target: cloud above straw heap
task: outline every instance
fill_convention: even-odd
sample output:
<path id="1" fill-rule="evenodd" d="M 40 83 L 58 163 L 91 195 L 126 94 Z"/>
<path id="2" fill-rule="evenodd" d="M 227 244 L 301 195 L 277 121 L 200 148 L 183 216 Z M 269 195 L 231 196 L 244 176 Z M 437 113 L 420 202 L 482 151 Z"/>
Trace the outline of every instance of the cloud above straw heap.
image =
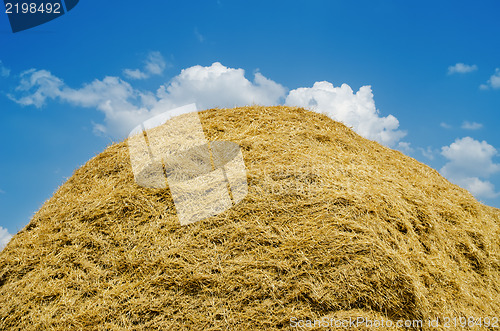
<path id="1" fill-rule="evenodd" d="M 265 77 L 259 73 L 255 73 L 253 83 L 245 77 L 245 70 L 228 68 L 217 62 L 208 67 L 194 66 L 183 70 L 167 84 L 160 86 L 155 92 L 143 91 L 135 88 L 128 82 L 118 77 L 108 76 L 101 80 L 97 79 L 78 88 L 73 88 L 67 85 L 62 79 L 52 75 L 49 71 L 30 69 L 21 74 L 15 95 L 8 95 L 13 101 L 25 106 L 34 106 L 41 109 L 49 99 L 81 107 L 94 108 L 102 112 L 105 116 L 104 123 L 95 124 L 95 131 L 122 138 L 134 127 L 148 118 L 172 108 L 195 102 L 200 109 L 214 107 L 231 107 L 240 105 L 261 104 L 278 104 L 284 99 L 286 90 L 283 86 Z"/>
<path id="2" fill-rule="evenodd" d="M 12 236 L 6 229 L 0 226 L 0 251 L 5 247 L 10 240 L 11 240 Z"/>
<path id="3" fill-rule="evenodd" d="M 67 86 L 63 80 L 53 75 L 49 71 L 32 69 L 22 73 L 19 85 L 16 89 L 17 96 L 9 95 L 11 99 L 24 106 L 33 106 L 40 108 L 44 106 L 48 100 L 55 100 L 77 106 L 96 109 L 104 113 L 107 128 L 103 125 L 95 127 L 113 134 L 124 135 L 132 123 L 148 117 L 148 111 L 144 106 L 155 104 L 156 98 L 150 93 L 136 90 L 127 82 L 117 77 L 106 77 L 101 80 L 97 79 L 76 89 Z"/>
<path id="4" fill-rule="evenodd" d="M 485 141 L 481 142 L 470 137 L 465 137 L 460 139 L 456 139 L 451 145 L 442 147 L 441 153 L 448 161 L 439 171 L 452 182 L 467 189 L 474 195 L 479 198 L 494 198 L 500 195 L 495 190 L 493 184 L 484 179 L 500 171 L 500 164 L 494 163 L 493 159 L 498 153 L 496 149 Z"/>
<path id="5" fill-rule="evenodd" d="M 441 122 L 440 124 L 440 128 L 441 127 L 445 129 L 451 129 L 452 127 L 451 125 L 445 122 Z"/>
<path id="6" fill-rule="evenodd" d="M 145 64 L 143 69 L 125 69 L 123 72 L 126 77 L 130 79 L 146 79 L 154 75 L 161 75 L 164 71 L 167 65 L 166 62 L 160 52 L 150 52 L 146 60 Z"/>
<path id="7" fill-rule="evenodd" d="M 467 130 L 477 130 L 482 128 L 483 126 L 483 124 L 475 122 L 464 121 L 462 124 L 461 128 Z"/>
<path id="8" fill-rule="evenodd" d="M 487 84 L 482 84 L 481 83 L 480 88 L 486 90 L 491 88 L 492 89 L 500 89 L 500 68 L 496 68 L 494 74 L 490 76 L 489 80 L 485 83 Z"/>
<path id="9" fill-rule="evenodd" d="M 369 139 L 375 140 L 383 144 L 392 146 L 407 134 L 398 129 L 399 125 L 397 118 L 392 115 L 381 117 L 377 108 L 376 109 L 372 91 L 370 86 L 362 86 L 355 94 L 349 85 L 343 84 L 339 87 L 335 87 L 329 82 L 323 81 L 317 82 L 311 88 L 299 88 L 291 91 L 286 99 L 286 104 L 289 105 L 306 107 L 326 114 L 333 119 L 342 122 L 351 127 L 359 134 Z"/>
<path id="10" fill-rule="evenodd" d="M 5 77 L 9 77 L 10 73 L 10 69 L 9 69 L 3 65 L 2 61 L 0 59 L 0 77 L 7 78 Z"/>
<path id="11" fill-rule="evenodd" d="M 8 95 L 14 101 L 25 106 L 43 107 L 49 99 L 77 106 L 96 109 L 104 114 L 104 123 L 94 124 L 94 131 L 122 139 L 135 126 L 150 117 L 170 109 L 192 103 L 196 103 L 199 109 L 242 106 L 254 104 L 269 105 L 283 104 L 305 107 L 325 114 L 352 127 L 356 132 L 365 137 L 390 146 L 395 145 L 406 134 L 398 129 L 400 123 L 393 115 L 381 117 L 376 107 L 370 86 L 363 86 L 356 93 L 346 84 L 336 88 L 329 82 L 318 82 L 309 88 L 298 88 L 287 93 L 287 89 L 282 85 L 266 77 L 259 72 L 255 73 L 252 81 L 245 77 L 245 70 L 238 68 L 230 68 L 216 62 L 209 66 L 194 66 L 184 69 L 167 83 L 161 86 L 155 91 L 141 91 L 122 78 L 110 76 L 87 83 L 78 88 L 69 87 L 61 78 L 52 75 L 49 71 L 32 69 L 21 73 L 19 84 L 14 94 Z M 164 71 L 158 59 L 162 56 L 152 52 L 143 72 L 127 71 L 130 77 L 137 79 Z"/>
<path id="12" fill-rule="evenodd" d="M 220 62 L 215 62 L 211 66 L 205 67 L 198 65 L 185 69 L 168 84 L 162 86 L 158 89 L 157 94 L 162 103 L 170 103 L 173 105 L 178 105 L 196 102 L 199 108 L 202 109 L 213 107 L 228 107 L 241 106 L 255 104 L 272 105 L 280 103 L 285 96 L 286 88 L 270 79 L 267 78 L 259 72 L 255 73 L 253 82 L 249 81 L 245 76 L 245 70 L 225 67 Z"/>
<path id="13" fill-rule="evenodd" d="M 440 151 L 438 150 L 434 150 L 431 146 L 427 146 L 426 148 L 419 147 L 417 148 L 424 157 L 430 160 L 434 160 L 435 155 L 439 154 Z"/>
<path id="14" fill-rule="evenodd" d="M 456 74 L 461 74 L 470 73 L 475 71 L 478 69 L 477 65 L 469 65 L 462 63 L 456 63 L 455 65 L 451 66 L 448 67 L 448 73 L 449 75 Z"/>

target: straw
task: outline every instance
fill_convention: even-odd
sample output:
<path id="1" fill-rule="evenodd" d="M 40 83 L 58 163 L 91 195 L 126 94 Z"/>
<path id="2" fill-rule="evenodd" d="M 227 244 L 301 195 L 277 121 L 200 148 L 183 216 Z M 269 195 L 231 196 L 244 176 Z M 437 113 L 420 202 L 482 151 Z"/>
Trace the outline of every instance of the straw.
<path id="1" fill-rule="evenodd" d="M 39 330 L 103 329 L 116 330 L 272 330 L 291 329 L 291 319 L 299 320 L 365 318 L 391 320 L 420 320 L 467 317 L 500 318 L 500 210 L 481 204 L 467 191 L 450 183 L 436 171 L 408 156 L 361 137 L 344 125 L 323 115 L 299 108 L 254 106 L 229 109 L 212 109 L 199 113 L 204 132 L 209 141 L 231 141 L 240 145 L 247 171 L 248 195 L 232 208 L 220 214 L 186 226 L 181 227 L 169 189 L 142 188 L 134 180 L 126 141 L 114 144 L 82 166 L 41 208 L 0 254 L 0 329 Z M 423 330 L 447 329 L 429 327 L 424 323 Z"/>

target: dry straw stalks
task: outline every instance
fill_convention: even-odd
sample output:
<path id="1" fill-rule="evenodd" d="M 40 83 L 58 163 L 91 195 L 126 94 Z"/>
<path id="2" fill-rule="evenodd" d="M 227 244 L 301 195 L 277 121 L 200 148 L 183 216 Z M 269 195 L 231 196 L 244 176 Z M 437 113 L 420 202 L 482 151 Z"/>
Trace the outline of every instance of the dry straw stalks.
<path id="1" fill-rule="evenodd" d="M 233 141 L 241 146 L 246 166 L 249 193 L 243 201 L 224 213 L 187 226 L 180 226 L 168 189 L 146 189 L 136 184 L 131 170 L 126 142 L 114 144 L 79 169 L 43 206 L 0 254 L 0 329 L 39 330 L 95 329 L 124 330 L 160 329 L 165 330 L 290 329 L 290 319 L 350 318 L 385 318 L 393 321 L 465 316 L 500 317 L 500 210 L 480 204 L 466 191 L 448 182 L 434 170 L 402 154 L 361 137 L 345 126 L 322 115 L 298 108 L 253 106 L 233 109 L 214 109 L 199 113 L 206 137 L 211 141 Z"/>

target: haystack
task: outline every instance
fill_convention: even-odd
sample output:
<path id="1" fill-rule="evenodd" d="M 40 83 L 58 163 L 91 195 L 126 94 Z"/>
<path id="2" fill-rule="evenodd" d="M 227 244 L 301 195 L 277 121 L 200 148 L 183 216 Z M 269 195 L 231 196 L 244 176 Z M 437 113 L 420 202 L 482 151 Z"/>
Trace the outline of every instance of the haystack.
<path id="1" fill-rule="evenodd" d="M 209 141 L 232 141 L 241 146 L 247 171 L 248 195 L 234 207 L 220 214 L 186 226 L 180 225 L 169 189 L 144 188 L 136 184 L 133 176 L 126 142 L 114 144 L 82 166 L 43 206 L 0 254 L 0 329 L 39 330 L 105 329 L 114 330 L 251 330 L 293 329 L 319 321 L 361 319 L 384 322 L 385 327 L 398 321 L 423 321 L 423 325 L 413 324 L 410 329 L 461 329 L 452 325 L 467 317 L 482 318 L 482 326 L 474 329 L 487 329 L 486 317 L 492 326 L 500 314 L 500 210 L 481 204 L 467 191 L 450 183 L 436 171 L 408 156 L 361 137 L 344 125 L 325 116 L 298 108 L 255 106 L 231 109 L 212 109 L 199 113 L 204 132 Z M 427 321 L 439 318 L 439 327 L 430 327 Z M 446 318 L 451 319 L 451 328 L 444 328 Z M 371 329 L 366 324 L 350 329 Z"/>

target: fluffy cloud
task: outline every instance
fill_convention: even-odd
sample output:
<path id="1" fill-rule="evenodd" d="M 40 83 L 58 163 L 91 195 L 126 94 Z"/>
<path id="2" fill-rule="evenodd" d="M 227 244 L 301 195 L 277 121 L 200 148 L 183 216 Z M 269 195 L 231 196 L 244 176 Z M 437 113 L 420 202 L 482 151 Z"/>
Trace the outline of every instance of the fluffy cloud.
<path id="1" fill-rule="evenodd" d="M 375 106 L 371 86 L 362 86 L 356 94 L 348 85 L 344 84 L 340 87 L 334 87 L 330 82 L 316 82 L 312 88 L 299 88 L 292 91 L 287 96 L 285 87 L 267 78 L 259 72 L 255 73 L 253 81 L 247 80 L 244 69 L 228 68 L 215 61 L 211 66 L 194 66 L 183 70 L 166 84 L 162 85 L 154 92 L 138 90 L 126 81 L 118 77 L 106 77 L 101 80 L 97 79 L 78 88 L 72 88 L 61 79 L 53 75 L 49 71 L 32 69 L 22 73 L 15 95 L 8 95 L 11 99 L 22 105 L 28 106 L 43 107 L 48 100 L 56 100 L 77 106 L 97 109 L 104 114 L 104 123 L 97 123 L 93 125 L 96 132 L 120 138 L 125 137 L 131 129 L 148 118 L 174 108 L 195 102 L 200 109 L 241 106 L 255 104 L 272 105 L 284 103 L 288 105 L 307 107 L 325 114 L 352 127 L 356 132 L 365 137 L 390 146 L 396 145 L 405 133 L 399 130 L 399 122 L 393 115 L 381 117 Z M 150 57 L 145 70 L 149 74 L 162 73 L 163 67 Z M 410 151 L 409 143 L 401 142 L 399 146 L 401 150 Z M 135 78 L 140 78 L 143 74 L 138 74 Z"/>
<path id="2" fill-rule="evenodd" d="M 148 56 L 145 62 L 145 66 L 144 66 L 143 70 L 137 69 L 124 69 L 124 75 L 131 79 L 146 79 L 153 75 L 161 75 L 166 67 L 166 63 L 163 57 L 160 52 L 151 52 Z"/>
<path id="3" fill-rule="evenodd" d="M 441 168 L 440 172 L 451 181 L 467 189 L 477 197 L 490 198 L 494 198 L 500 194 L 495 193 L 493 184 L 480 178 L 487 178 L 491 175 L 500 171 L 500 164 L 493 163 L 493 157 L 498 154 L 495 148 L 484 141 L 480 142 L 470 137 L 465 137 L 461 139 L 457 139 L 449 146 L 442 147 L 441 154 L 449 161 Z"/>
<path id="4" fill-rule="evenodd" d="M 2 61 L 0 59 L 0 77 L 4 77 L 4 78 L 9 76 L 10 74 L 10 69 L 9 69 L 3 65 Z"/>
<path id="5" fill-rule="evenodd" d="M 480 123 L 474 122 L 464 121 L 462 124 L 461 128 L 463 129 L 470 130 L 477 130 L 482 128 L 484 126 Z"/>
<path id="6" fill-rule="evenodd" d="M 11 240 L 12 236 L 6 229 L 0 226 L 0 251 L 5 247 L 10 240 Z"/>
<path id="7" fill-rule="evenodd" d="M 407 142 L 399 142 L 396 148 L 396 149 L 405 154 L 409 155 L 414 152 L 414 150 L 411 146 L 411 143 Z"/>
<path id="8" fill-rule="evenodd" d="M 344 84 L 340 87 L 335 87 L 329 82 L 324 81 L 315 83 L 312 88 L 299 88 L 291 91 L 286 99 L 286 104 L 290 105 L 306 107 L 325 114 L 334 119 L 342 122 L 351 127 L 359 134 L 369 139 L 375 140 L 383 144 L 391 146 L 400 140 L 406 133 L 402 131 L 398 130 L 399 124 L 398 120 L 393 116 L 380 117 L 374 101 L 372 91 L 370 86 L 363 86 L 355 94 L 349 85 Z"/>
<path id="9" fill-rule="evenodd" d="M 441 127 L 447 129 L 451 129 L 452 127 L 452 126 L 444 122 L 441 122 L 440 125 Z"/>
<path id="10" fill-rule="evenodd" d="M 494 198 L 499 197 L 500 193 L 495 192 L 495 187 L 490 181 L 482 180 L 476 177 L 467 177 L 457 180 L 458 185 L 467 189 L 476 197 L 481 198 L 481 197 L 486 198 Z"/>
<path id="11" fill-rule="evenodd" d="M 17 87 L 15 91 L 25 95 L 17 100 L 13 95 L 9 95 L 10 98 L 15 101 L 24 106 L 33 105 L 38 108 L 43 107 L 47 98 L 54 99 L 61 93 L 61 88 L 64 84 L 60 79 L 52 75 L 49 71 L 30 69 L 21 74 L 20 84 Z"/>
<path id="12" fill-rule="evenodd" d="M 167 85 L 163 85 L 158 89 L 157 94 L 160 99 L 160 103 L 167 104 L 171 107 L 195 102 L 201 110 L 202 109 L 213 107 L 230 107 L 255 104 L 271 105 L 280 103 L 285 96 L 286 90 L 283 86 L 265 77 L 261 73 L 256 73 L 252 82 L 245 78 L 245 71 L 241 69 L 228 68 L 217 62 L 208 67 L 196 66 L 185 69 Z"/>
<path id="13" fill-rule="evenodd" d="M 427 148 L 418 147 L 417 149 L 420 151 L 423 156 L 431 160 L 434 160 L 434 156 L 435 154 L 439 154 L 439 150 L 432 150 L 434 149 L 430 146 L 427 146 Z"/>
<path id="14" fill-rule="evenodd" d="M 38 108 L 42 107 L 48 99 L 57 99 L 62 102 L 66 102 L 78 106 L 98 109 L 105 114 L 105 121 L 108 127 L 101 125 L 94 127 L 99 131 L 105 131 L 111 135 L 124 136 L 131 125 L 148 118 L 148 110 L 142 106 L 156 103 L 156 98 L 150 94 L 137 91 L 128 83 L 117 77 L 106 77 L 102 80 L 96 80 L 77 89 L 70 88 L 59 78 L 53 75 L 49 71 L 31 69 L 21 74 L 21 81 L 15 92 L 24 95 L 19 98 L 9 95 L 11 99 L 22 105 L 32 105 Z"/>
<path id="15" fill-rule="evenodd" d="M 487 82 L 488 83 L 480 85 L 480 88 L 483 89 L 487 89 L 491 88 L 496 89 L 500 89 L 500 68 L 496 68 L 494 73 Z"/>
<path id="16" fill-rule="evenodd" d="M 469 73 L 477 70 L 478 69 L 477 65 L 467 65 L 463 63 L 457 63 L 453 66 L 449 66 L 448 69 L 448 74 L 453 74 L 457 73 L 462 74 Z"/>
<path id="17" fill-rule="evenodd" d="M 21 79 L 16 91 L 19 97 L 8 95 L 11 99 L 22 105 L 30 105 L 40 108 L 49 100 L 56 100 L 78 106 L 97 109 L 105 115 L 104 124 L 98 123 L 94 125 L 94 131 L 120 138 L 125 137 L 131 129 L 148 118 L 173 108 L 191 103 L 196 103 L 200 109 L 215 107 L 231 107 L 239 105 L 262 104 L 277 104 L 283 99 L 286 92 L 284 87 L 265 77 L 261 73 L 256 73 L 253 83 L 244 77 L 244 69 L 234 69 L 225 67 L 218 62 L 208 67 L 196 66 L 184 70 L 168 84 L 162 86 L 154 93 L 137 90 L 129 83 L 117 77 L 106 77 L 101 80 L 95 80 L 76 89 L 66 85 L 63 80 L 53 75 L 49 71 L 31 69 L 21 74 Z"/>
<path id="18" fill-rule="evenodd" d="M 200 33 L 197 27 L 195 27 L 194 32 L 195 35 L 199 42 L 202 43 L 205 41 L 205 37 Z"/>

